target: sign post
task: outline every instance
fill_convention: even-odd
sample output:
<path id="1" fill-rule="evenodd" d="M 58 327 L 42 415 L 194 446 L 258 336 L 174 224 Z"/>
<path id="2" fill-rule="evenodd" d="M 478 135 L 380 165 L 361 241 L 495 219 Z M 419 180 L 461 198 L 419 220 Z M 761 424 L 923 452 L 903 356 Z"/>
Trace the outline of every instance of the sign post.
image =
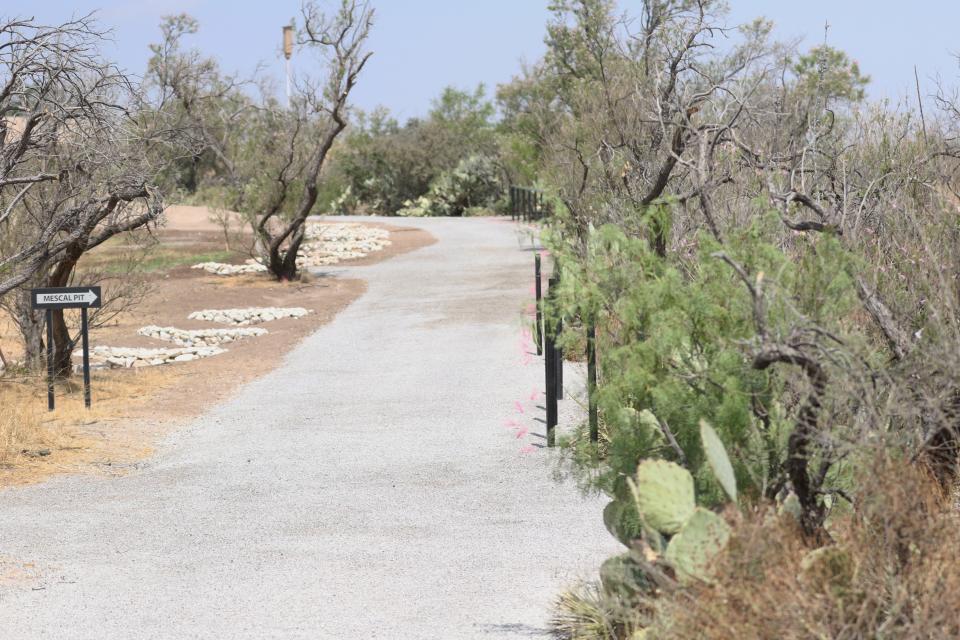
<path id="1" fill-rule="evenodd" d="M 45 309 L 47 329 L 47 370 L 48 410 L 53 411 L 55 407 L 54 390 L 54 362 L 52 316 L 54 310 L 59 310 L 77 308 L 81 310 L 82 351 L 85 407 L 90 408 L 91 402 L 89 362 L 88 309 L 102 307 L 102 295 L 100 286 L 68 287 L 31 289 L 32 309 Z"/>

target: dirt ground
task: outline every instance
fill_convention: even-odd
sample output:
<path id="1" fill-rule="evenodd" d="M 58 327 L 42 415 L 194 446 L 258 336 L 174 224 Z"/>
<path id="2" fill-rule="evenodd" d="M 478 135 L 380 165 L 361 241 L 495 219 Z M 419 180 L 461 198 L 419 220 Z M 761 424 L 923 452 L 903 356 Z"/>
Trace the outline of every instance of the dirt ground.
<path id="1" fill-rule="evenodd" d="M 157 236 L 159 242 L 143 260 L 151 269 L 143 275 L 148 293 L 140 303 L 91 332 L 91 346 L 138 347 L 174 347 L 178 345 L 139 336 L 136 329 L 149 324 L 187 329 L 217 328 L 225 325 L 186 319 L 190 312 L 202 309 L 257 307 L 305 307 L 313 312 L 299 319 L 284 319 L 262 324 L 269 334 L 226 344 L 227 353 L 194 361 L 151 367 L 95 371 L 92 378 L 93 409 L 83 409 L 80 377 L 57 388 L 58 411 L 47 415 L 44 382 L 41 378 L 0 378 L 0 407 L 16 405 L 24 411 L 21 421 L 36 420 L 41 427 L 25 438 L 23 451 L 0 462 L 0 486 L 33 482 L 54 473 L 85 472 L 123 473 L 151 452 L 152 446 L 163 434 L 227 396 L 240 385 L 275 368 L 291 348 L 328 321 L 365 291 L 363 279 L 309 278 L 301 282 L 277 283 L 265 275 L 217 276 L 188 266 L 216 252 L 220 261 L 242 262 L 244 255 L 226 255 L 222 231 L 208 220 L 203 207 L 175 207 Z M 371 264 L 434 243 L 434 238 L 426 231 L 389 225 L 371 224 L 390 230 L 391 245 L 373 255 L 340 264 Z M 8 360 L 21 357 L 13 323 L 0 312 L 0 346 Z M 89 257 L 88 265 L 98 268 L 139 247 L 116 243 Z M 79 362 L 79 349 L 73 360 Z"/>

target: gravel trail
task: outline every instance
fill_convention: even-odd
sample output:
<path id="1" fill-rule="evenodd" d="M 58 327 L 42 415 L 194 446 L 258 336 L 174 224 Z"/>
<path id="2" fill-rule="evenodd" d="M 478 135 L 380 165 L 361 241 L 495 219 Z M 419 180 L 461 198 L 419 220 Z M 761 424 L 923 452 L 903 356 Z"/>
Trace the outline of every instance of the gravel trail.
<path id="1" fill-rule="evenodd" d="M 0 578 L 0 638 L 117 639 L 187 638 L 234 639 L 499 639 L 545 637 L 550 603 L 561 588 L 591 573 L 618 547 L 602 526 L 600 498 L 582 498 L 572 484 L 553 481 L 554 454 L 542 448 L 542 400 L 533 396 L 543 383 L 541 359 L 523 353 L 521 315 L 532 281 L 532 255 L 511 224 L 493 219 L 429 219 L 401 222 L 428 229 L 438 243 L 376 265 L 319 269 L 331 278 L 344 271 L 369 280 L 369 292 L 290 353 L 281 368 L 241 388 L 237 394 L 164 441 L 156 454 L 123 477 L 64 476 L 36 486 L 0 491 L 0 561 L 24 566 L 25 578 Z M 583 394 L 580 371 L 567 367 L 568 398 Z M 562 401 L 562 417 L 578 412 L 575 398 Z"/>

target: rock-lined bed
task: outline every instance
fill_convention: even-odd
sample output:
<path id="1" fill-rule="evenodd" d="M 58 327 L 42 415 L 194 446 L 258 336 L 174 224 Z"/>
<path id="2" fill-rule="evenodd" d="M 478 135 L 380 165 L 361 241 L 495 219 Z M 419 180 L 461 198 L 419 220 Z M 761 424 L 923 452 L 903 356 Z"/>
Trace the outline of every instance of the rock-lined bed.
<path id="1" fill-rule="evenodd" d="M 285 318 L 298 318 L 308 314 L 309 310 L 299 307 L 284 308 L 268 307 L 255 308 L 210 310 L 202 310 L 191 313 L 188 317 L 190 319 L 243 326 L 272 321 Z"/>
<path id="2" fill-rule="evenodd" d="M 98 368 L 135 368 L 165 364 L 176 362 L 186 362 L 223 353 L 227 350 L 214 346 L 204 346 L 173 348 L 136 348 L 96 346 L 91 353 L 91 366 Z"/>
<path id="3" fill-rule="evenodd" d="M 306 229 L 306 240 L 301 246 L 297 261 L 299 268 L 334 265 L 344 260 L 361 258 L 380 250 L 391 244 L 388 230 L 351 223 L 308 223 Z M 240 265 L 212 262 L 207 262 L 193 265 L 193 269 L 201 269 L 216 275 L 233 275 L 265 272 L 267 267 L 252 259 Z"/>
<path id="4" fill-rule="evenodd" d="M 213 262 L 206 262 L 193 265 L 191 268 L 196 269 L 201 269 L 215 275 L 221 275 L 225 276 L 255 273 L 262 273 L 267 271 L 267 267 L 252 259 L 248 259 L 245 263 L 237 265 L 233 264 Z"/>
<path id="5" fill-rule="evenodd" d="M 339 223 L 335 224 L 317 223 L 308 223 L 306 231 L 306 241 L 301 248 L 298 265 L 303 266 L 322 266 L 335 264 L 344 260 L 361 258 L 383 249 L 391 244 L 389 230 L 355 224 Z"/>
<path id="6" fill-rule="evenodd" d="M 162 327 L 151 325 L 137 330 L 139 335 L 170 342 L 183 346 L 214 346 L 235 341 L 242 338 L 259 336 L 267 333 L 267 329 L 255 327 L 244 327 L 224 329 L 213 329 L 185 330 L 172 327 Z"/>
<path id="7" fill-rule="evenodd" d="M 140 328 L 137 333 L 146 337 L 173 342 L 182 346 L 178 348 L 137 348 L 98 346 L 94 348 L 91 357 L 91 366 L 95 368 L 135 368 L 179 362 L 185 362 L 220 354 L 227 351 L 219 345 L 245 338 L 261 336 L 269 333 L 265 328 L 244 326 L 288 318 L 300 318 L 311 312 L 304 308 L 251 307 L 244 309 L 203 310 L 191 313 L 188 318 L 234 325 L 234 328 L 186 330 L 173 327 L 163 327 L 152 325 Z"/>

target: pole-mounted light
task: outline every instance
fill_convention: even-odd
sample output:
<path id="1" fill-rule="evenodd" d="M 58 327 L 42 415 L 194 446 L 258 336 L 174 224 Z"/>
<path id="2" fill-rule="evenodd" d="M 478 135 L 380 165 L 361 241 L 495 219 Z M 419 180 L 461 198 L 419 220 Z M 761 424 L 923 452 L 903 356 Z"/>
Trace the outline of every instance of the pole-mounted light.
<path id="1" fill-rule="evenodd" d="M 286 63 L 286 85 L 287 107 L 290 108 L 291 94 L 291 64 L 290 62 L 293 52 L 294 28 L 291 24 L 283 27 L 283 50 Z"/>

